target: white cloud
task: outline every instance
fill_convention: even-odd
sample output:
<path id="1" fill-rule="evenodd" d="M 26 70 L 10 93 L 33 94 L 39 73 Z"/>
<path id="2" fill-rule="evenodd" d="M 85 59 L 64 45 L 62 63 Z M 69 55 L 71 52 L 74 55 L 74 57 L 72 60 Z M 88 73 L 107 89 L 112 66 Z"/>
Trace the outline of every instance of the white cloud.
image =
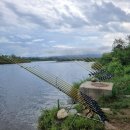
<path id="1" fill-rule="evenodd" d="M 50 43 L 55 43 L 56 41 L 55 40 L 51 40 L 51 41 L 48 42 Z"/>
<path id="2" fill-rule="evenodd" d="M 112 2 L 113 2 L 115 6 L 121 7 L 123 11 L 124 10 L 126 13 L 130 13 L 130 1 L 128 0 L 112 0 Z"/>
<path id="3" fill-rule="evenodd" d="M 52 47 L 55 47 L 53 48 L 65 49 L 74 49 L 75 47 L 64 45 L 56 45 Z"/>
<path id="4" fill-rule="evenodd" d="M 35 39 L 31 41 L 33 42 L 42 42 L 46 39 L 39 38 L 41 39 Z"/>

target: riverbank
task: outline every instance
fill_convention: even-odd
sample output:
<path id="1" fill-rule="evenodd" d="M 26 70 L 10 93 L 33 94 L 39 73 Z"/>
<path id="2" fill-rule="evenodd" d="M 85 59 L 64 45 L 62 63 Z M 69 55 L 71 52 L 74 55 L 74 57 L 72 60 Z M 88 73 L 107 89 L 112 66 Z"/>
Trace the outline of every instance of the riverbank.
<path id="1" fill-rule="evenodd" d="M 82 112 L 84 111 L 80 111 L 80 113 L 76 113 L 79 112 L 79 106 L 77 106 L 77 108 L 76 106 L 74 110 L 74 108 L 69 110 L 63 108 L 59 110 L 57 108 L 53 108 L 49 110 L 45 110 L 42 112 L 40 118 L 39 116 L 38 127 L 41 130 L 82 130 L 80 129 L 85 130 L 105 130 L 105 128 L 103 124 L 104 123 L 98 122 L 100 121 L 89 119 L 91 118 L 86 118 L 84 114 Z M 60 111 L 64 111 L 64 113 L 62 112 L 60 116 L 63 117 L 61 118 L 59 120 L 58 114 Z M 63 118 L 64 115 L 66 112 L 66 117 Z"/>
<path id="2" fill-rule="evenodd" d="M 12 64 L 12 62 L 10 62 L 10 59 L 16 60 L 18 63 L 35 62 L 40 61 L 52 61 L 61 62 L 72 61 L 76 61 L 74 60 L 79 61 L 93 62 L 96 61 L 98 58 L 98 56 L 96 57 L 89 55 L 91 56 L 87 55 L 89 56 L 85 55 L 87 56 L 78 55 L 72 56 L 74 55 L 70 56 L 72 55 L 64 56 L 60 56 L 44 57 L 21 57 L 13 55 L 1 55 L 0 58 L 0 64 Z"/>
<path id="3" fill-rule="evenodd" d="M 118 128 L 120 129 L 118 130 L 130 130 L 130 124 L 129 126 L 130 118 L 130 108 L 126 108 L 126 109 L 113 110 L 113 113 L 109 114 L 107 114 L 108 117 L 110 121 L 110 123 Z"/>
<path id="4" fill-rule="evenodd" d="M 57 119 L 57 115 L 58 109 L 56 108 L 51 109 L 47 110 L 44 110 L 39 118 L 39 123 L 38 128 L 41 130 L 59 130 L 63 129 L 68 130 L 77 130 L 81 129 L 86 130 L 106 130 L 129 130 L 130 128 L 129 121 L 130 123 L 130 108 L 122 109 L 116 109 L 104 108 L 103 110 L 107 116 L 108 120 L 109 120 L 109 124 L 107 126 L 98 121 L 96 121 L 96 117 L 95 116 L 95 120 L 91 119 L 92 113 L 90 113 L 86 118 L 86 114 L 87 110 L 86 111 L 82 111 L 82 109 L 80 105 L 78 105 L 74 107 L 76 108 L 71 108 L 68 112 L 69 112 L 69 113 L 68 116 L 61 120 L 59 119 Z M 74 115 L 75 110 L 76 110 L 79 116 Z M 114 129 L 109 129 L 110 127 Z M 71 111 L 71 114 L 70 112 L 69 111 Z M 62 115 L 63 117 L 63 114 Z"/>
<path id="5" fill-rule="evenodd" d="M 32 61 L 26 58 L 21 57 L 17 57 L 13 55 L 11 56 L 3 55 L 1 56 L 0 57 L 0 64 L 9 64 L 22 63 L 28 63 Z"/>
<path id="6" fill-rule="evenodd" d="M 39 129 L 42 130 L 47 130 L 48 128 L 56 130 L 60 129 L 71 130 L 78 130 L 82 128 L 84 129 L 93 130 L 93 129 L 100 130 L 126 130 L 130 129 L 130 124 L 129 126 L 130 118 L 130 98 L 129 96 L 125 96 L 115 97 L 116 96 L 111 94 L 113 93 L 110 94 L 106 96 L 104 95 L 100 98 L 99 98 L 98 102 L 100 105 L 100 106 L 104 112 L 108 119 L 110 124 L 107 125 L 114 128 L 112 129 L 110 129 L 106 127 L 106 126 L 99 122 L 95 122 L 94 120 L 98 119 L 95 115 L 94 118 L 92 113 L 88 114 L 87 115 L 88 110 L 87 109 L 85 110 L 83 106 L 79 104 L 78 104 L 73 108 L 71 107 L 70 111 L 75 111 L 75 108 L 78 114 L 81 115 L 83 114 L 83 116 L 78 116 L 77 118 L 76 115 L 67 115 L 69 116 L 62 120 L 58 120 L 56 114 L 57 116 L 58 109 L 52 109 L 43 111 L 39 119 Z M 74 87 L 77 88 L 82 85 L 82 82 L 76 84 L 74 84 Z M 71 126 L 73 123 L 72 123 L 75 118 L 76 117 L 76 121 L 75 119 L 74 124 L 75 127 Z M 52 124 L 49 124 L 49 122 L 52 122 Z M 91 117 L 92 117 L 92 119 L 88 119 Z M 71 128 L 68 128 L 69 125 Z M 81 122 L 85 122 L 85 124 L 83 123 Z M 53 114 L 51 113 L 54 112 Z M 78 95 L 78 92 L 77 93 Z"/>

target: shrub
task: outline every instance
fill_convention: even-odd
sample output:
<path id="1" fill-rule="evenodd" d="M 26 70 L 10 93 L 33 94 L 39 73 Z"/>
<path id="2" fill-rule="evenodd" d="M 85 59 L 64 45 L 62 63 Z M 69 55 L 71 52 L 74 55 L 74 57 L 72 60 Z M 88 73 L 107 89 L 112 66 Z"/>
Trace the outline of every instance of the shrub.
<path id="1" fill-rule="evenodd" d="M 102 65 L 106 65 L 112 61 L 112 57 L 113 58 L 111 53 L 104 53 L 100 59 L 98 60 L 100 64 L 101 63 Z"/>
<path id="2" fill-rule="evenodd" d="M 125 74 L 130 74 L 130 66 L 126 66 L 128 67 L 125 67 Z"/>
<path id="3" fill-rule="evenodd" d="M 116 78 L 112 81 L 114 82 L 113 91 L 115 91 L 116 95 L 129 95 L 130 93 L 130 75 L 126 75 L 122 77 L 114 77 Z"/>
<path id="4" fill-rule="evenodd" d="M 98 62 L 94 62 L 91 67 L 91 68 L 95 70 L 99 70 L 102 69 L 102 65 Z"/>
<path id="5" fill-rule="evenodd" d="M 121 64 L 121 63 L 117 61 L 113 61 L 112 63 L 111 61 L 107 67 L 108 72 L 109 72 L 115 75 L 116 76 L 120 76 L 124 75 L 124 68 Z"/>

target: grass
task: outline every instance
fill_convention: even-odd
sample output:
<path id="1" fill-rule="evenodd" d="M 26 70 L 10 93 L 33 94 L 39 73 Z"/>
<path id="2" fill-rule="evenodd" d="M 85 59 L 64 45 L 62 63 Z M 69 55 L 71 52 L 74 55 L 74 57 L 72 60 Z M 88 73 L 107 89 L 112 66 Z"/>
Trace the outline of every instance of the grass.
<path id="1" fill-rule="evenodd" d="M 126 75 L 125 73 L 125 75 L 121 77 L 117 77 L 113 80 L 114 84 L 113 92 L 114 90 L 116 93 L 116 95 L 129 95 L 130 93 L 130 75 Z"/>
<path id="2" fill-rule="evenodd" d="M 112 109 L 119 109 L 126 108 L 130 108 L 130 98 L 123 97 L 126 95 L 130 95 L 130 75 L 125 75 L 122 77 L 116 77 L 111 80 L 111 82 L 115 83 L 114 84 L 112 92 L 112 94 L 108 96 L 103 96 L 98 100 L 100 101 L 98 101 L 101 106 L 104 107 L 108 107 Z"/>
<path id="3" fill-rule="evenodd" d="M 122 97 L 115 97 L 115 98 L 111 96 L 112 97 L 108 96 L 110 97 L 104 96 L 106 97 L 101 97 L 98 102 L 99 102 L 100 106 L 103 107 L 107 107 L 113 109 L 119 109 L 126 108 L 130 108 L 130 98 Z"/>
<path id="4" fill-rule="evenodd" d="M 73 108 L 76 109 L 78 113 L 81 113 L 83 109 L 83 105 L 81 104 L 75 104 L 77 105 Z"/>
<path id="5" fill-rule="evenodd" d="M 83 80 L 82 80 L 78 82 L 74 82 L 72 88 L 70 92 L 71 98 L 73 98 L 75 101 L 78 100 L 79 96 L 78 95 L 80 85 L 86 81 L 90 79 L 85 79 Z"/>
<path id="6" fill-rule="evenodd" d="M 80 117 L 78 116 L 74 121 L 74 116 L 72 115 L 69 116 L 63 120 L 58 120 L 56 117 L 57 111 L 59 111 L 55 108 L 48 110 L 46 110 L 42 111 L 41 115 L 38 122 L 38 126 L 39 130 L 104 130 L 104 125 L 101 123 L 93 120 L 82 117 Z"/>
<path id="7" fill-rule="evenodd" d="M 78 82 L 74 82 L 73 85 L 74 88 L 79 89 L 80 85 L 86 81 L 87 81 L 91 80 L 88 78 L 87 79 L 81 80 Z"/>
<path id="8" fill-rule="evenodd" d="M 102 107 L 110 107 L 112 109 L 119 109 L 126 108 L 130 108 L 130 98 L 126 98 L 125 95 L 130 95 L 130 75 L 126 74 L 123 74 L 125 75 L 121 77 L 122 76 L 118 76 L 117 78 L 117 76 L 110 80 L 110 82 L 113 82 L 114 84 L 112 92 L 112 94 L 108 96 L 103 96 L 99 99 L 98 103 L 99 102 Z"/>

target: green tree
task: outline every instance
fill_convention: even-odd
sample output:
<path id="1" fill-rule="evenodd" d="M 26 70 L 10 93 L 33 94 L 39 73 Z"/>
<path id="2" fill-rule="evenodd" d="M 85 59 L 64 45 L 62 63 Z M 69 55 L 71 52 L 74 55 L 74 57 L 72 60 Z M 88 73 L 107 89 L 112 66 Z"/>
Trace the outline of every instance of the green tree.
<path id="1" fill-rule="evenodd" d="M 130 46 L 130 35 L 127 35 L 126 39 L 127 41 L 127 45 Z"/>
<path id="2" fill-rule="evenodd" d="M 107 67 L 108 72 L 109 72 L 115 75 L 116 76 L 120 76 L 124 75 L 124 68 L 120 62 L 116 59 L 115 60 L 115 61 L 110 62 Z"/>
<path id="3" fill-rule="evenodd" d="M 99 62 L 103 65 L 105 65 L 111 62 L 112 61 L 112 57 L 111 53 L 104 53 L 101 59 L 99 59 Z"/>
<path id="4" fill-rule="evenodd" d="M 117 49 L 124 49 L 125 47 L 125 41 L 121 38 L 117 38 L 119 39 L 115 39 L 113 43 L 113 51 Z"/>

